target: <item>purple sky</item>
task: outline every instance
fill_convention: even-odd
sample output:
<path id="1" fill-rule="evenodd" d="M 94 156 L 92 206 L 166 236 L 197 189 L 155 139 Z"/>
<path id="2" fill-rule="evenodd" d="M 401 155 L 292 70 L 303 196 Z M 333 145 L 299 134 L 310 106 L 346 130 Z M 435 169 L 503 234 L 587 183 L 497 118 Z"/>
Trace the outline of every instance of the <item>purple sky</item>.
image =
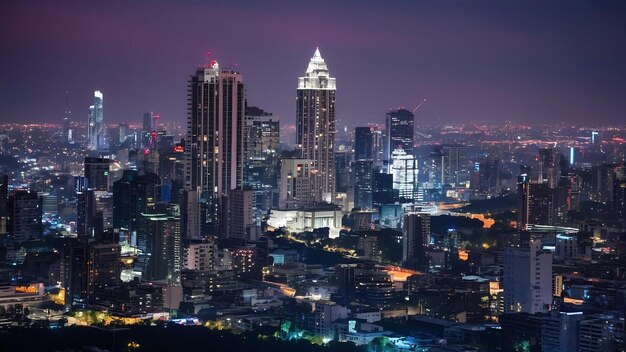
<path id="1" fill-rule="evenodd" d="M 73 120 L 86 120 L 94 88 L 104 91 L 105 122 L 139 121 L 144 111 L 160 112 L 162 121 L 186 120 L 186 80 L 198 65 L 205 62 L 204 53 L 210 50 L 224 68 L 231 58 L 246 78 L 249 105 L 257 105 L 291 123 L 294 117 L 297 77 L 302 75 L 317 45 L 337 81 L 337 116 L 350 126 L 371 122 L 381 122 L 388 108 L 413 107 L 424 98 L 429 99 L 416 117 L 422 120 L 457 121 L 565 121 L 615 123 L 626 121 L 626 5 L 622 2 L 595 2 L 457 1 L 257 1 L 114 1 L 38 2 L 9 0 L 0 5 L 0 121 L 60 121 L 64 109 L 65 91 L 69 90 Z"/>

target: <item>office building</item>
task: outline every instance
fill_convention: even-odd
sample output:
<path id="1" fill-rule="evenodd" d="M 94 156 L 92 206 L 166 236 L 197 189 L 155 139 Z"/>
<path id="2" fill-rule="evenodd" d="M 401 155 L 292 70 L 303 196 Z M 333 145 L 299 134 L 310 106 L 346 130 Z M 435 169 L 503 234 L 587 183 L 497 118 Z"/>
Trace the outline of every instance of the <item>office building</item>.
<path id="1" fill-rule="evenodd" d="M 316 202 L 330 202 L 334 199 L 336 183 L 334 150 L 335 136 L 335 103 L 336 81 L 329 73 L 327 66 L 318 49 L 317 48 L 309 63 L 305 76 L 298 78 L 296 119 L 296 148 L 300 153 L 300 158 L 312 160 L 314 169 L 311 173 L 313 182 L 314 198 Z"/>

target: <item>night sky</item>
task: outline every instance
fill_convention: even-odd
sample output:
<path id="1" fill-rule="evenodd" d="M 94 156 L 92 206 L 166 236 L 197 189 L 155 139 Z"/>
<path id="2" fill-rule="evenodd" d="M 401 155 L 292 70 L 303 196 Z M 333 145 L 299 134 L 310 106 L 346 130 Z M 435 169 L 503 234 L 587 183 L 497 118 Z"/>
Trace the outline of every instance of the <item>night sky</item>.
<path id="1" fill-rule="evenodd" d="M 205 59 L 205 52 L 210 50 L 223 68 L 235 62 L 247 82 L 248 104 L 259 106 L 289 122 L 294 120 L 297 77 L 302 75 L 317 45 L 337 82 L 337 117 L 350 126 L 371 122 L 382 122 L 385 112 L 391 108 L 416 106 L 423 98 L 429 99 L 417 115 L 418 121 L 487 121 L 548 122 L 566 121 L 622 124 L 626 119 L 626 2 L 569 1 L 539 2 L 513 1 L 478 2 L 356 1 L 197 1 L 164 1 L 87 1 L 63 2 L 1 1 L 0 6 L 0 122 L 60 122 L 65 104 L 65 91 L 69 89 L 72 119 L 86 121 L 94 89 L 103 90 L 106 123 L 139 121 L 144 111 L 160 112 L 162 121 L 186 121 L 186 80 Z"/>

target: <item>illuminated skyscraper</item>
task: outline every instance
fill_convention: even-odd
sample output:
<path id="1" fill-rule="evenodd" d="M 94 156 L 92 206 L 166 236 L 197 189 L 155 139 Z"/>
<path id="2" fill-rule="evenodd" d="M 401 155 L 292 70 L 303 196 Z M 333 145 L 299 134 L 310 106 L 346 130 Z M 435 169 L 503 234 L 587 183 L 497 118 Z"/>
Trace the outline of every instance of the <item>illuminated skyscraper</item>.
<path id="1" fill-rule="evenodd" d="M 393 176 L 393 189 L 399 191 L 399 196 L 404 198 L 409 201 L 414 201 L 417 193 L 417 181 L 416 183 L 417 165 L 414 156 L 411 154 L 407 154 L 403 149 L 399 148 L 393 151 L 391 161 L 391 173 Z"/>
<path id="2" fill-rule="evenodd" d="M 198 224 L 198 227 L 190 226 L 185 228 L 187 238 L 210 234 L 218 236 L 219 222 L 219 200 L 232 189 L 243 186 L 243 124 L 245 93 L 243 78 L 240 73 L 230 69 L 221 69 L 215 60 L 209 67 L 199 68 L 189 81 L 188 118 L 188 128 L 185 148 L 186 170 L 185 190 L 196 194 L 200 207 L 187 205 L 190 218 L 198 217 L 199 221 L 186 222 Z M 199 209 L 198 215 L 194 209 Z"/>
<path id="3" fill-rule="evenodd" d="M 103 120 L 103 94 L 97 90 L 94 93 L 94 104 L 89 107 L 88 130 L 88 149 L 93 150 L 103 150 L 107 148 L 106 133 L 106 127 Z"/>
<path id="4" fill-rule="evenodd" d="M 330 77 L 327 65 L 317 49 L 310 61 L 304 77 L 299 77 L 298 81 L 297 96 L 296 127 L 297 131 L 296 146 L 301 153 L 301 158 L 313 160 L 314 168 L 312 172 L 315 193 L 314 197 L 317 202 L 325 201 L 330 202 L 334 199 L 335 189 L 335 167 L 334 152 L 335 130 L 335 104 L 336 82 L 335 78 Z"/>

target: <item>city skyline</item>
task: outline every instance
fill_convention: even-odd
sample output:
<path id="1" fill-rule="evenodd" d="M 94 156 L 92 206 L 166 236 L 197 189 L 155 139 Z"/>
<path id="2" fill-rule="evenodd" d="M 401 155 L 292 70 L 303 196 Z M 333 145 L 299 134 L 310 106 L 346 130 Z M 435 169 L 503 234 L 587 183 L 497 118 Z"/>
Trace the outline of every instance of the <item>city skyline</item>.
<path id="1" fill-rule="evenodd" d="M 626 351 L 626 101 L 626 3 L 577 1 L 560 2 L 475 0 L 435 1 L 201 1 L 144 0 L 90 1 L 26 0 L 0 7 L 0 72 L 0 271 L 0 351 L 291 351 L 308 352 L 491 351 L 608 352 Z"/>
<path id="2" fill-rule="evenodd" d="M 3 13 L 0 41 L 8 54 L 0 57 L 0 72 L 4 78 L 0 84 L 0 122 L 19 121 L 61 123 L 65 106 L 65 92 L 69 91 L 72 121 L 86 121 L 91 91 L 100 90 L 107 94 L 107 121 L 112 124 L 140 120 L 144 111 L 160 111 L 164 121 L 183 122 L 186 108 L 184 90 L 188 68 L 204 64 L 207 50 L 224 68 L 233 65 L 247 76 L 249 104 L 261 106 L 288 123 L 295 122 L 292 86 L 303 68 L 302 62 L 316 46 L 320 47 L 342 84 L 337 94 L 342 103 L 336 117 L 343 125 L 356 126 L 370 122 L 381 123 L 389 110 L 404 107 L 410 110 L 427 98 L 415 119 L 451 122 L 491 121 L 542 122 L 577 122 L 620 123 L 626 104 L 621 97 L 626 89 L 626 50 L 621 44 L 626 35 L 623 23 L 626 5 L 618 3 L 605 3 L 601 6 L 578 2 L 569 4 L 566 12 L 557 4 L 533 3 L 530 7 L 514 3 L 402 2 L 390 5 L 377 1 L 360 7 L 353 3 L 325 3 L 320 8 L 310 9 L 299 3 L 269 2 L 264 8 L 247 2 L 207 4 L 158 2 L 149 7 L 122 2 L 109 5 L 99 3 L 73 4 L 55 1 L 43 3 L 10 3 Z M 306 22 L 308 10 L 317 15 L 316 30 L 298 35 L 287 29 Z M 241 18 L 243 27 L 212 37 L 232 15 Z M 361 90 L 376 75 L 378 89 Z M 250 28 L 258 28 L 258 34 L 247 36 Z M 272 89 L 263 89 L 267 81 L 272 82 Z M 164 23 L 177 28 L 173 32 Z"/>

